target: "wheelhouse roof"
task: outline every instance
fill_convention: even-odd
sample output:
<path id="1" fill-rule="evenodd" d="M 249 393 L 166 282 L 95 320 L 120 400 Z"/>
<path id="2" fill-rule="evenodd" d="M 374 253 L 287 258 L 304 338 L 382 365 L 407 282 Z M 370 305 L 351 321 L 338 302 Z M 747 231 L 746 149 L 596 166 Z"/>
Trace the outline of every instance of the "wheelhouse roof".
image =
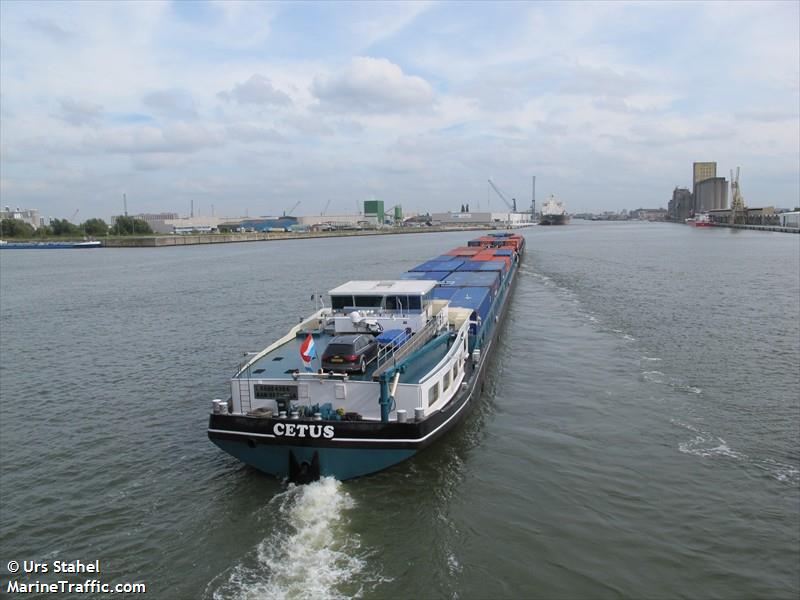
<path id="1" fill-rule="evenodd" d="M 375 296 L 398 295 L 424 295 L 434 288 L 437 282 L 430 280 L 383 280 L 381 281 L 350 281 L 335 288 L 329 291 L 329 295 L 333 296 L 350 295 Z"/>

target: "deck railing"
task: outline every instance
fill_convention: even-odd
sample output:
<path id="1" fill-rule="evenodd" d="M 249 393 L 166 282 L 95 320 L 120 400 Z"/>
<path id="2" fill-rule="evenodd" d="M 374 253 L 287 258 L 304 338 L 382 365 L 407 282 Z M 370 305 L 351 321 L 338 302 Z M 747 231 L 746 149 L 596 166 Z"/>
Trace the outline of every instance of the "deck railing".
<path id="1" fill-rule="evenodd" d="M 382 362 L 378 361 L 378 365 L 372 376 L 376 381 L 381 374 L 393 366 L 399 361 L 421 347 L 433 337 L 440 327 L 442 321 L 440 312 L 435 318 L 430 320 L 422 329 L 411 335 L 406 342 L 399 346 L 391 344 L 385 348 L 389 348 L 382 358 Z"/>

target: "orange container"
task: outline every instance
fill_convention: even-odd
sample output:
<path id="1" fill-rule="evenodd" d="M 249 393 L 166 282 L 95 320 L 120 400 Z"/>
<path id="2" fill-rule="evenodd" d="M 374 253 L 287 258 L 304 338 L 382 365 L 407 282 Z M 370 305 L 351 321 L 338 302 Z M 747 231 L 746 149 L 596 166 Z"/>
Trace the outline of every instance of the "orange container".
<path id="1" fill-rule="evenodd" d="M 445 255 L 456 256 L 473 256 L 482 250 L 478 247 L 459 247 L 451 250 L 445 253 Z"/>

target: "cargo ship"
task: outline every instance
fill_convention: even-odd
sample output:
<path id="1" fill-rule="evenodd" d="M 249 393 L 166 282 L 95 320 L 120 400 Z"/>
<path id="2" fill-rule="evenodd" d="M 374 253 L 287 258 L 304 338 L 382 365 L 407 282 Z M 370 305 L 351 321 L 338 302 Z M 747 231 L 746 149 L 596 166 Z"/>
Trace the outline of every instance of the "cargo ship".
<path id="1" fill-rule="evenodd" d="M 709 214 L 705 213 L 702 213 L 686 219 L 686 224 L 696 227 L 712 227 L 713 225 Z"/>
<path id="2" fill-rule="evenodd" d="M 329 291 L 328 302 L 262 351 L 247 357 L 230 380 L 230 398 L 213 400 L 207 429 L 210 440 L 229 454 L 263 472 L 302 484 L 326 476 L 345 480 L 384 470 L 412 457 L 434 443 L 456 426 L 479 396 L 489 357 L 496 343 L 525 250 L 525 239 L 519 234 L 504 232 L 483 236 L 411 269 L 398 279 L 374 281 L 349 281 Z"/>
<path id="3" fill-rule="evenodd" d="M 568 216 L 565 208 L 561 200 L 556 199 L 554 195 L 550 195 L 542 207 L 540 215 L 540 225 L 565 225 L 568 221 Z"/>

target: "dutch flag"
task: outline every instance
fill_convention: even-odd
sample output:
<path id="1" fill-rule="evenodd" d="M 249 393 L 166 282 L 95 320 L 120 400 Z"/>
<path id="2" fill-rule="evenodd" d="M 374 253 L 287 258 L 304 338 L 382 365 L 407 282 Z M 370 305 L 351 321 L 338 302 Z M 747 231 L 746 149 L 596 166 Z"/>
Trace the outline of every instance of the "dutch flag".
<path id="1" fill-rule="evenodd" d="M 301 345 L 300 350 L 301 357 L 304 362 L 306 370 L 311 371 L 310 363 L 316 356 L 315 346 L 312 334 L 309 333 L 307 337 Z"/>

